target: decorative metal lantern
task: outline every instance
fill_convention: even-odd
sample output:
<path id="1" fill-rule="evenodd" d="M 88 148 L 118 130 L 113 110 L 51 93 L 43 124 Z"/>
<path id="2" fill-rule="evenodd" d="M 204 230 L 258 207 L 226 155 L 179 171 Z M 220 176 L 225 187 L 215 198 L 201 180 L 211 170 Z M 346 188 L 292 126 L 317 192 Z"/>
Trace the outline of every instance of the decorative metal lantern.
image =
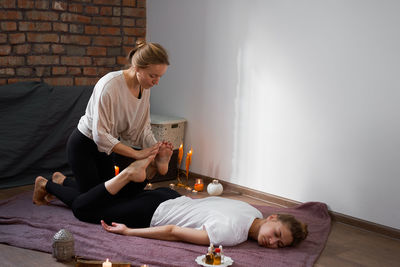
<path id="1" fill-rule="evenodd" d="M 54 257 L 59 261 L 70 261 L 74 256 L 74 240 L 73 236 L 68 230 L 62 229 L 56 233 L 53 238 L 53 245 L 52 243 L 53 251 L 53 257 Z"/>

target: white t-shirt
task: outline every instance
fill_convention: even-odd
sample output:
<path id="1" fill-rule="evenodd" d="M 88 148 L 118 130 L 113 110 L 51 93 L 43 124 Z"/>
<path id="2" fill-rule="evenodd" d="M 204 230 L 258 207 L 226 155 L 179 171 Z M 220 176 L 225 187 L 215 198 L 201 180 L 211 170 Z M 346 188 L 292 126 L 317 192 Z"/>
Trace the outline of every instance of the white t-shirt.
<path id="1" fill-rule="evenodd" d="M 157 142 L 151 130 L 150 119 L 150 89 L 143 90 L 141 99 L 136 98 L 128 89 L 122 69 L 119 71 L 111 72 L 102 77 L 96 84 L 86 109 L 85 115 L 81 117 L 78 126 L 79 131 L 92 140 L 97 144 L 99 151 L 109 154 L 112 152 L 112 148 L 120 141 L 130 146 L 144 148 L 149 147 Z"/>
<path id="2" fill-rule="evenodd" d="M 184 195 L 179 198 L 168 200 L 160 204 L 153 215 L 150 226 L 174 225 L 202 230 L 203 229 L 207 231 L 211 243 L 217 245 L 233 246 L 241 243 L 247 240 L 249 230 L 255 218 L 262 218 L 262 213 L 258 210 L 246 202 L 218 197 L 210 197 L 198 199 L 192 199 Z"/>

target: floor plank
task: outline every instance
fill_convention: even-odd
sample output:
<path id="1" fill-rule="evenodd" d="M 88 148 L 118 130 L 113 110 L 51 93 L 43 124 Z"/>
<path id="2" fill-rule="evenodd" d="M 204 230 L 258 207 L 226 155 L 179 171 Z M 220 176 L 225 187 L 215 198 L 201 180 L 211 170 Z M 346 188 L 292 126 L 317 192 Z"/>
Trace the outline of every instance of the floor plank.
<path id="1" fill-rule="evenodd" d="M 0 244 L 0 265 L 3 267 L 60 267 L 75 266 L 74 262 L 64 263 L 58 262 L 53 258 L 51 254 L 47 253 L 15 247 L 9 246 L 4 244 Z"/>

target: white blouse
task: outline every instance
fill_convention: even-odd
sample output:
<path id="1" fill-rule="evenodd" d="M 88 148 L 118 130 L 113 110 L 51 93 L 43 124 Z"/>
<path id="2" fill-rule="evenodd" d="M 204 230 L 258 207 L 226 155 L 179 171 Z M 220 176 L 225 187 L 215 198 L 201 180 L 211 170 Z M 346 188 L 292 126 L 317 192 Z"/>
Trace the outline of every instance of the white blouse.
<path id="1" fill-rule="evenodd" d="M 96 143 L 100 152 L 111 154 L 113 148 L 117 143 L 121 142 L 133 147 L 139 147 L 144 148 L 152 146 L 157 142 L 151 130 L 150 119 L 150 89 L 143 90 L 141 99 L 136 98 L 130 91 L 125 80 L 122 69 L 119 71 L 111 72 L 102 77 L 96 84 L 86 109 L 85 114 L 81 118 L 78 124 L 79 131 Z"/>

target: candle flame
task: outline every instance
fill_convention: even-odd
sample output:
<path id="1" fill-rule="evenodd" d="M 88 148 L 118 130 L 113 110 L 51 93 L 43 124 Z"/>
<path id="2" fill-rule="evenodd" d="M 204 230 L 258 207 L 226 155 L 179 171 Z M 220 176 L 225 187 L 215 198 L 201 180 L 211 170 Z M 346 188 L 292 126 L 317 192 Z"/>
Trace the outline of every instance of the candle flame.
<path id="1" fill-rule="evenodd" d="M 118 166 L 114 166 L 115 171 L 115 175 L 116 177 L 119 173 L 119 167 Z"/>

